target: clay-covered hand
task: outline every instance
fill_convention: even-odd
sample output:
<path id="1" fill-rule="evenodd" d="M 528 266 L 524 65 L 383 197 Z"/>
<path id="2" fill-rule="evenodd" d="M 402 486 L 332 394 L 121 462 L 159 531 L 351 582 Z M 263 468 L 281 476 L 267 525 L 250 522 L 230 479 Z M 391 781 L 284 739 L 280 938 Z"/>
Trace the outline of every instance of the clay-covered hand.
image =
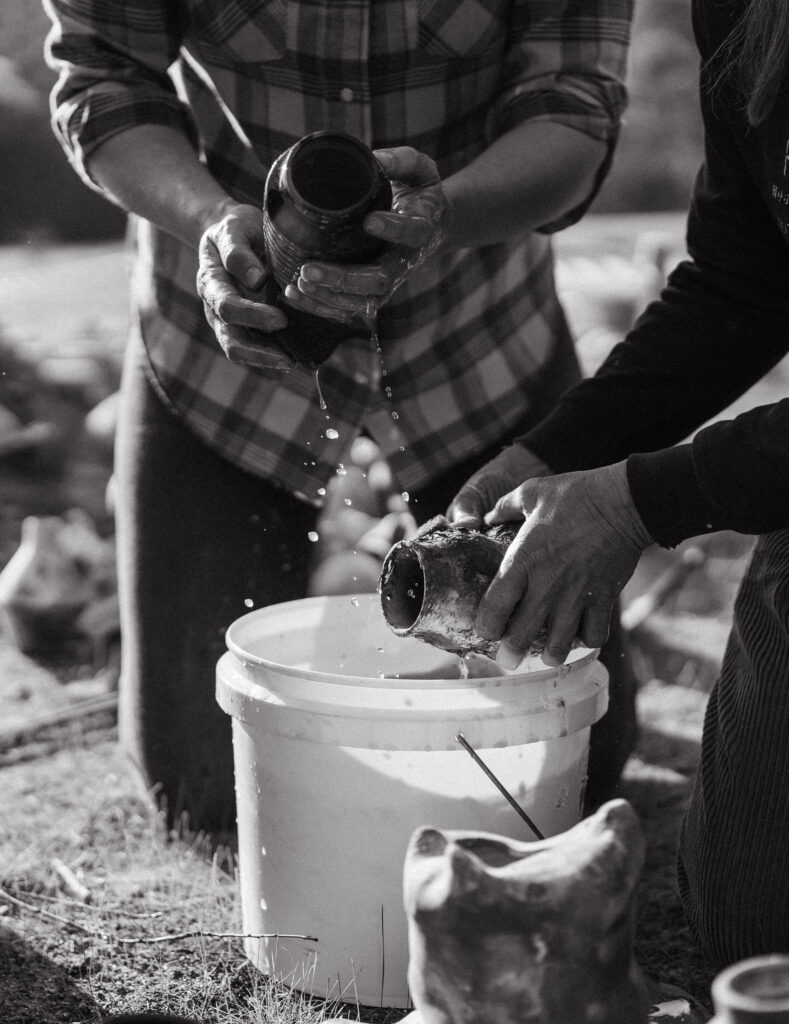
<path id="1" fill-rule="evenodd" d="M 502 497 L 485 519 L 487 526 L 524 518 L 524 522 L 505 555 L 500 568 L 478 606 L 476 629 L 485 639 L 501 639 L 496 661 L 507 669 L 516 668 L 539 633 L 548 630 L 542 658 L 549 667 L 563 664 L 577 635 L 587 647 L 599 647 L 606 641 L 613 604 L 633 572 L 642 552 L 652 541 L 633 503 L 627 481 L 625 461 L 601 469 L 530 479 Z"/>
<path id="2" fill-rule="evenodd" d="M 447 517 L 455 526 L 477 528 L 482 526 L 485 515 L 493 509 L 498 500 L 524 482 L 534 477 L 550 475 L 551 470 L 544 462 L 523 445 L 516 443 L 507 447 L 473 474 L 465 483 L 455 497 L 447 510 Z"/>
<path id="3" fill-rule="evenodd" d="M 288 371 L 293 365 L 283 351 L 273 343 L 267 345 L 261 336 L 287 327 L 287 320 L 282 311 L 266 302 L 263 287 L 269 278 L 268 266 L 258 254 L 264 252 L 263 213 L 257 207 L 228 200 L 218 207 L 200 241 L 197 289 L 202 300 L 206 317 L 219 343 L 229 360 L 253 366 Z"/>
<path id="4" fill-rule="evenodd" d="M 341 264 L 311 261 L 303 265 L 297 282 L 286 287 L 285 296 L 289 302 L 306 312 L 345 322 L 357 319 L 368 323 L 373 321 L 377 312 L 404 280 L 438 249 L 443 239 L 442 222 L 447 204 L 437 166 L 430 157 L 410 147 L 398 147 L 373 151 L 391 182 L 393 198 L 391 211 L 374 211 L 365 218 L 364 229 L 367 233 L 389 244 L 370 264 Z"/>

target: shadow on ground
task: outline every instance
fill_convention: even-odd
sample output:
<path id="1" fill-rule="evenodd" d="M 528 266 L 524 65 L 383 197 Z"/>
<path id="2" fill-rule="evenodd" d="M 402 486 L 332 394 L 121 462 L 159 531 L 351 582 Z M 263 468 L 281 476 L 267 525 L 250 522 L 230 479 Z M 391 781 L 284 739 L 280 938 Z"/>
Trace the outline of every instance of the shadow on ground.
<path id="1" fill-rule="evenodd" d="M 35 949 L 11 928 L 0 925 L 0 977 L 3 983 L 0 998 L 3 1024 L 67 1024 L 101 1020 L 101 1012 L 97 1003 L 85 990 L 80 982 L 46 956 Z"/>

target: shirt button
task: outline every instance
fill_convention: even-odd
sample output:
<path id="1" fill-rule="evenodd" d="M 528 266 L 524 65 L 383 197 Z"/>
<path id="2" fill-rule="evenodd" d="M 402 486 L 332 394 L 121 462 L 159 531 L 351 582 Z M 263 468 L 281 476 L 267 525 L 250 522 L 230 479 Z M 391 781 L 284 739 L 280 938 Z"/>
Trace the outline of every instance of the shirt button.
<path id="1" fill-rule="evenodd" d="M 339 95 L 341 100 L 346 103 L 352 102 L 355 97 L 354 91 L 350 87 L 345 87 L 340 90 Z"/>

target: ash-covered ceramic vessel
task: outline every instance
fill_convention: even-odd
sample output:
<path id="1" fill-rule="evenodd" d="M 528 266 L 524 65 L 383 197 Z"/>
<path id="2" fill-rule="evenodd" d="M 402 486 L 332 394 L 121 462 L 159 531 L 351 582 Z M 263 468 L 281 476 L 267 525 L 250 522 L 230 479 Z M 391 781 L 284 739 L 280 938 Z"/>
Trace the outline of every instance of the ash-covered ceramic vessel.
<path id="1" fill-rule="evenodd" d="M 477 607 L 517 532 L 520 524 L 508 523 L 482 530 L 455 527 L 444 516 L 437 516 L 422 526 L 413 537 L 395 544 L 384 559 L 379 580 L 379 590 L 383 615 L 390 629 L 399 637 L 415 637 L 438 648 L 463 656 L 476 653 L 494 659 L 500 642 L 480 637 L 475 627 Z M 544 633 L 535 639 L 527 653 L 538 657 L 544 649 L 545 637 Z"/>

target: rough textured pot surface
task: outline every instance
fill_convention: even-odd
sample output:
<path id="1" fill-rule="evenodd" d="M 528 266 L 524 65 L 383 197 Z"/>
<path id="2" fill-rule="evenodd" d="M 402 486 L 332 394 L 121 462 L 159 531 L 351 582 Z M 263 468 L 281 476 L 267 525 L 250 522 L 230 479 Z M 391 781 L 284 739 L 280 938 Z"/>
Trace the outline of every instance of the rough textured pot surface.
<path id="1" fill-rule="evenodd" d="M 398 637 L 413 636 L 434 646 L 462 656 L 472 653 L 495 657 L 500 642 L 484 639 L 475 630 L 475 619 L 477 606 L 498 569 L 507 548 L 516 535 L 519 523 L 505 524 L 481 531 L 455 527 L 442 515 L 429 520 L 411 539 L 396 543 L 385 557 L 379 582 L 383 615 L 390 628 Z M 541 654 L 545 637 L 538 637 L 528 654 Z"/>

